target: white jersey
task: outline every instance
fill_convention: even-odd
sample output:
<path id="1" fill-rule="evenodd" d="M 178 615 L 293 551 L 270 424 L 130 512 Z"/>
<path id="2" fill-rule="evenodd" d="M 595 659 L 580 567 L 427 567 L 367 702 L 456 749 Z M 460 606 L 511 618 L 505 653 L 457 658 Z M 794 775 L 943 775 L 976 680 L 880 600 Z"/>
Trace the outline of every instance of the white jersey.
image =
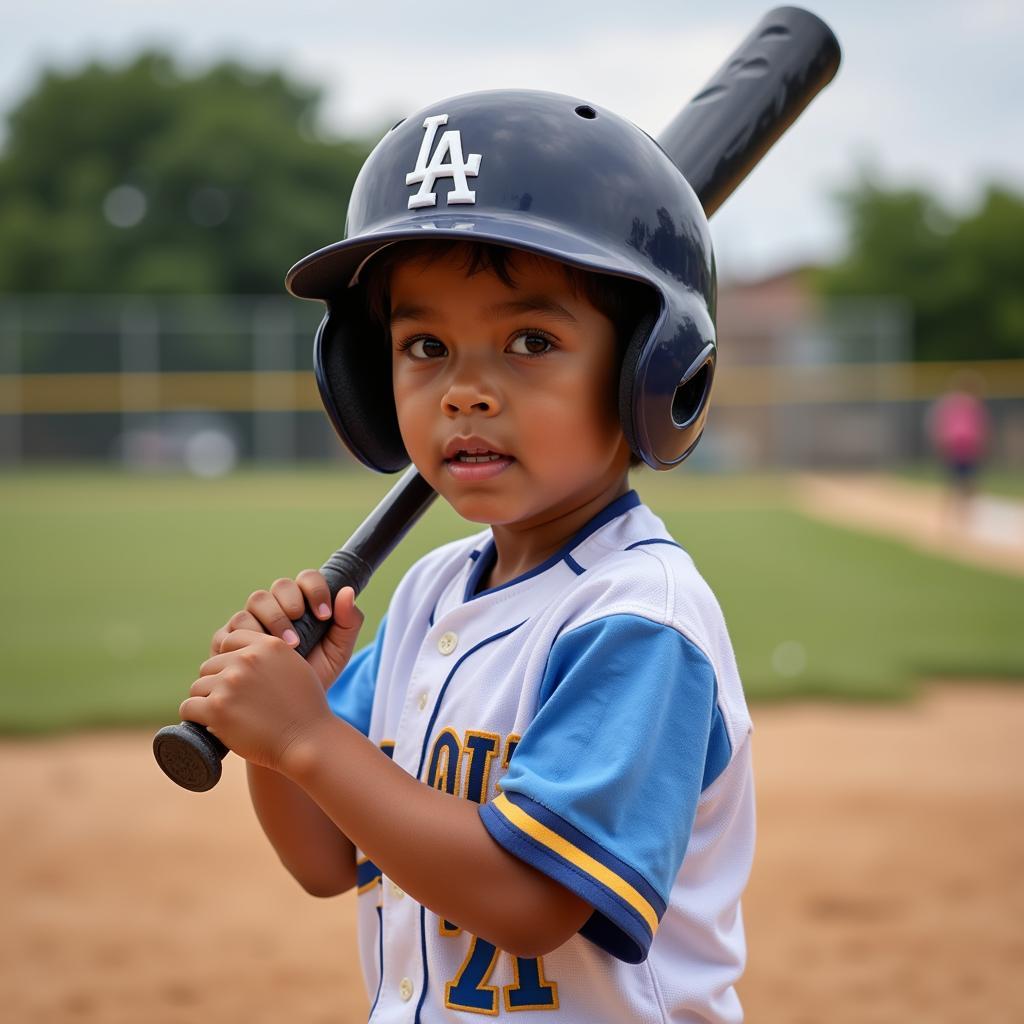
<path id="1" fill-rule="evenodd" d="M 423 908 L 359 853 L 359 936 L 373 1023 L 427 1024 L 491 1015 L 579 1024 L 742 1020 L 734 985 L 746 958 L 739 899 L 748 877 L 755 840 L 749 736 L 751 725 L 726 628 L 718 604 L 689 557 L 632 490 L 599 513 L 554 556 L 514 581 L 479 592 L 496 555 L 490 530 L 441 547 L 421 559 L 400 582 L 373 644 L 357 653 L 328 694 L 332 709 L 388 752 L 408 773 L 430 785 L 479 803 L 483 824 L 502 847 L 561 883 L 594 908 L 580 932 L 553 952 L 536 959 L 514 957 Z"/>

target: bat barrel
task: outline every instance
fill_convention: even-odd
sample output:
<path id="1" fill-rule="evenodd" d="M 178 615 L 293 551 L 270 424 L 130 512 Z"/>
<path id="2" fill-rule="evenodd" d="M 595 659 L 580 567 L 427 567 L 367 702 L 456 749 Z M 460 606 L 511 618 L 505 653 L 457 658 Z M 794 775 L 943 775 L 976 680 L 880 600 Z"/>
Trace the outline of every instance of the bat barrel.
<path id="1" fill-rule="evenodd" d="M 798 7 L 780 7 L 769 12 L 707 83 L 658 137 L 658 142 L 683 173 L 700 200 L 708 217 L 712 215 L 814 98 L 834 78 L 841 59 L 840 45 L 829 26 L 815 15 Z"/>

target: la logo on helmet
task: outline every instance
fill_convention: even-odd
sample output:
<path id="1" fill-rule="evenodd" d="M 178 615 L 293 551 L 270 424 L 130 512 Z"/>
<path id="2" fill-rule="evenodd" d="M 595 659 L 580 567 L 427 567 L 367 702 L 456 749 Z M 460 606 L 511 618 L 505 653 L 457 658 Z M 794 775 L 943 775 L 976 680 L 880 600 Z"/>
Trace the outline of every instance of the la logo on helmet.
<path id="1" fill-rule="evenodd" d="M 447 194 L 447 205 L 475 204 L 476 192 L 468 188 L 467 177 L 478 175 L 481 159 L 481 154 L 469 154 L 468 159 L 463 158 L 461 135 L 458 130 L 448 130 L 444 132 L 432 156 L 430 154 L 439 126 L 447 123 L 448 114 L 427 116 L 423 123 L 425 131 L 418 155 L 415 170 L 406 174 L 406 185 L 419 184 L 419 190 L 409 198 L 408 209 L 436 206 L 437 197 L 433 189 L 438 178 L 450 177 L 454 186 Z"/>

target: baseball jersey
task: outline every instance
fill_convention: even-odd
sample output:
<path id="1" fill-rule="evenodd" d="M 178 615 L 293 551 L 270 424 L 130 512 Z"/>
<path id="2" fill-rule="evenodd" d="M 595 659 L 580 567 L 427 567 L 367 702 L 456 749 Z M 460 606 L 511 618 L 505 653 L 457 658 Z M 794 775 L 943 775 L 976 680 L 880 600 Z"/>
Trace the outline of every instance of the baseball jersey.
<path id="1" fill-rule="evenodd" d="M 375 1023 L 425 1024 L 490 1015 L 545 1022 L 734 1022 L 743 1018 L 733 986 L 746 957 L 739 900 L 753 859 L 754 819 L 749 736 L 751 725 L 723 616 L 710 589 L 658 517 L 631 491 L 609 504 L 545 562 L 510 582 L 481 590 L 497 555 L 490 530 L 437 548 L 414 565 L 398 585 L 373 643 L 355 654 L 327 695 L 333 712 L 367 735 L 416 779 L 479 804 L 482 823 L 500 846 L 568 888 L 594 909 L 580 931 L 555 951 L 538 958 L 515 957 L 418 905 L 358 850 L 358 917 L 361 959 Z"/>

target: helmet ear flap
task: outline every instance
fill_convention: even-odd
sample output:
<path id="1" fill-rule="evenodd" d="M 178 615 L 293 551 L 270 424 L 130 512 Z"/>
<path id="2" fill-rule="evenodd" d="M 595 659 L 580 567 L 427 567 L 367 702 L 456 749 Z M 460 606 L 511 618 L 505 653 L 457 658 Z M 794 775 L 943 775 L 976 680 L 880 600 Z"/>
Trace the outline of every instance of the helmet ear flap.
<path id="1" fill-rule="evenodd" d="M 328 311 L 317 332 L 314 347 L 314 369 L 322 401 L 339 436 L 357 459 L 375 471 L 393 473 L 404 469 L 410 461 L 400 434 L 392 386 L 391 356 L 388 345 L 366 310 L 360 289 L 352 288 L 339 293 L 327 301 Z"/>
<path id="2" fill-rule="evenodd" d="M 619 417 L 623 432 L 632 452 L 646 462 L 650 461 L 644 454 L 634 419 L 634 394 L 637 384 L 637 372 L 639 362 L 658 318 L 658 312 L 652 311 L 641 316 L 635 327 L 624 352 L 620 371 L 619 390 Z"/>
<path id="3" fill-rule="evenodd" d="M 668 310 L 664 321 L 653 315 L 641 317 L 624 354 L 620 375 L 619 412 L 623 432 L 632 451 L 653 469 L 667 470 L 683 461 L 694 448 L 703 431 L 715 368 L 716 354 L 713 323 L 706 308 L 691 306 L 684 315 L 674 315 Z"/>
<path id="4" fill-rule="evenodd" d="M 672 402 L 672 417 L 674 425 L 682 429 L 693 425 L 703 413 L 707 403 L 715 368 L 714 349 L 709 345 L 698 357 L 695 363 L 697 368 L 685 377 L 676 388 Z"/>

